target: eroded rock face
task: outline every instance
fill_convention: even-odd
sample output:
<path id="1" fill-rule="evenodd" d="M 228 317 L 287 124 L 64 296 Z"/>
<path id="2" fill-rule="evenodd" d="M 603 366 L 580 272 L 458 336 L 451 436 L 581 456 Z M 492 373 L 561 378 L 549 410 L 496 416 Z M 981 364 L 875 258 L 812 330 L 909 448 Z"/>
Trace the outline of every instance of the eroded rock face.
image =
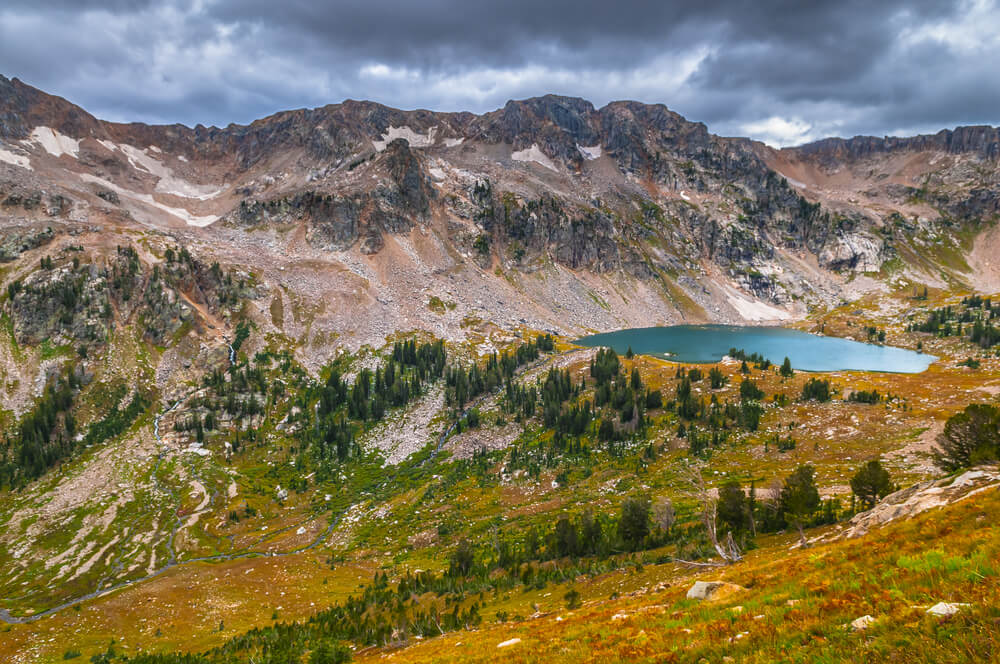
<path id="1" fill-rule="evenodd" d="M 521 201 L 509 195 L 498 196 L 487 183 L 476 187 L 472 197 L 481 206 L 476 215 L 480 227 L 494 238 L 502 251 L 512 258 L 522 270 L 530 271 L 542 265 L 549 258 L 571 269 L 586 269 L 598 272 L 608 272 L 621 269 L 637 276 L 650 276 L 651 272 L 639 254 L 635 252 L 622 240 L 619 220 L 610 214 L 597 209 L 581 210 L 552 196 L 544 196 L 536 200 Z"/>
<path id="2" fill-rule="evenodd" d="M 106 339 L 107 331 L 108 292 L 106 279 L 100 274 L 92 274 L 86 267 L 78 269 L 67 266 L 60 268 L 35 271 L 22 282 L 18 282 L 11 294 L 10 311 L 15 337 L 18 343 L 36 345 L 47 339 L 58 345 L 69 343 L 101 343 Z"/>
<path id="3" fill-rule="evenodd" d="M 932 508 L 953 503 L 983 491 L 1000 489 L 1000 468 L 993 466 L 984 466 L 967 471 L 955 478 L 947 478 L 920 483 L 888 495 L 874 507 L 853 517 L 841 537 L 857 537 L 865 535 L 869 530 L 898 519 L 909 518 Z"/>
<path id="4" fill-rule="evenodd" d="M 866 235 L 858 234 L 845 234 L 837 237 L 833 243 L 828 245 L 820 252 L 819 257 L 820 264 L 829 269 L 837 271 L 874 272 L 879 270 L 886 257 L 883 245 L 881 241 Z"/>
<path id="5" fill-rule="evenodd" d="M 919 151 L 930 150 L 951 153 L 972 153 L 985 158 L 994 160 L 1000 157 L 1000 129 L 988 126 L 966 126 L 950 130 L 943 130 L 935 134 L 910 137 L 886 137 L 858 136 L 850 139 L 834 138 L 824 139 L 795 148 L 796 152 L 805 155 L 811 155 L 820 159 L 829 166 L 844 160 L 856 160 L 865 158 L 874 154 L 895 151 Z"/>
<path id="6" fill-rule="evenodd" d="M 54 193 L 10 183 L 0 183 L 0 207 L 5 213 L 14 210 L 21 210 L 27 213 L 40 213 L 52 217 L 62 216 L 72 208 L 72 201 L 67 197 L 58 193 Z"/>
<path id="7" fill-rule="evenodd" d="M 397 138 L 389 143 L 381 158 L 384 162 L 394 186 L 385 187 L 379 192 L 381 200 L 387 208 L 397 211 L 401 216 L 423 219 L 429 214 L 430 202 L 434 192 L 418 158 L 410 148 L 407 139 Z"/>
<path id="8" fill-rule="evenodd" d="M 993 189 L 981 188 L 975 188 L 969 191 L 967 195 L 956 200 L 948 200 L 945 204 L 950 213 L 957 218 L 965 220 L 995 219 L 1000 212 L 1000 192 Z"/>
<path id="9" fill-rule="evenodd" d="M 244 199 L 226 220 L 244 226 L 306 222 L 307 240 L 315 247 L 332 251 L 346 250 L 360 240 L 363 253 L 375 253 L 383 247 L 382 232 L 407 233 L 415 224 L 424 222 L 430 213 L 430 203 L 435 195 L 419 159 L 410 148 L 406 140 L 399 138 L 390 142 L 376 160 L 376 164 L 385 170 L 389 177 L 378 182 L 372 189 L 346 194 L 310 190 L 264 200 Z"/>
<path id="10" fill-rule="evenodd" d="M 457 231 L 444 243 L 486 270 L 498 260 L 507 268 L 529 272 L 551 265 L 603 274 L 619 272 L 659 291 L 665 278 L 679 284 L 700 280 L 704 267 L 763 300 L 781 304 L 794 295 L 823 291 L 812 274 L 795 269 L 790 253 L 833 271 L 875 271 L 894 254 L 894 245 L 912 239 L 918 216 L 905 208 L 916 205 L 940 212 L 941 223 L 988 221 L 1000 214 L 996 169 L 998 129 L 971 126 L 909 139 L 841 138 L 777 152 L 747 139 L 718 137 L 660 104 L 613 102 L 599 109 L 582 99 L 552 95 L 509 102 L 501 109 L 480 115 L 397 110 L 372 102 L 348 101 L 315 109 L 280 112 L 245 126 L 205 127 L 126 125 L 99 121 L 74 105 L 18 82 L 0 78 L 0 135 L 6 143 L 25 140 L 37 126 L 48 127 L 80 145 L 72 175 L 94 177 L 73 201 L 49 186 L 43 170 L 56 168 L 40 145 L 17 147 L 38 159 L 39 171 L 10 167 L 24 191 L 0 194 L 0 202 L 29 218 L 91 213 L 126 223 L 159 181 L 122 152 L 107 149 L 107 141 L 144 152 L 196 187 L 219 187 L 221 194 L 191 203 L 191 209 L 242 227 L 302 223 L 308 243 L 321 250 L 377 253 L 385 244 L 384 233 L 404 234 L 441 216 Z M 864 181 L 864 197 L 891 201 L 896 211 L 830 198 L 832 189 L 790 183 L 777 169 L 797 159 L 809 169 L 845 169 Z M 902 179 L 869 168 L 866 161 L 923 149 L 928 179 Z M 473 178 L 493 178 L 496 191 L 463 192 Z M 152 215 L 158 223 L 177 198 L 156 201 Z M 534 165 L 513 154 L 527 150 Z"/>
<path id="11" fill-rule="evenodd" d="M 23 253 L 32 249 L 48 244 L 54 238 L 54 233 L 51 227 L 44 228 L 14 227 L 0 233 L 0 263 L 9 262 L 14 260 Z"/>

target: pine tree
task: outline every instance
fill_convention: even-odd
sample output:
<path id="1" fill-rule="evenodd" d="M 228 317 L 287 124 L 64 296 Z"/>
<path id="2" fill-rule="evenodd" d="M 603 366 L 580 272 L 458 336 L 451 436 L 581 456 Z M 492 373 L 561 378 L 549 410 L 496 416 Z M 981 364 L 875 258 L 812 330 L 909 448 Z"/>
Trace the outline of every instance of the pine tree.
<path id="1" fill-rule="evenodd" d="M 731 532 L 738 536 L 749 527 L 749 508 L 745 494 L 738 480 L 728 480 L 719 489 L 719 496 L 717 506 L 717 519 L 722 523 L 728 526 Z"/>
<path id="2" fill-rule="evenodd" d="M 875 459 L 869 461 L 862 466 L 852 478 L 850 482 L 853 494 L 857 496 L 864 506 L 873 507 L 878 499 L 882 498 L 892 491 L 892 485 L 888 471 L 882 466 L 879 460 Z"/>
<path id="3" fill-rule="evenodd" d="M 780 505 L 786 520 L 795 525 L 799 532 L 801 544 L 804 549 L 808 545 L 804 535 L 804 525 L 820 505 L 820 498 L 815 481 L 815 469 L 810 465 L 800 465 L 785 481 L 780 493 Z"/>
<path id="4" fill-rule="evenodd" d="M 623 502 L 618 527 L 618 534 L 624 545 L 630 550 L 636 550 L 641 547 L 644 539 L 649 533 L 649 516 L 650 508 L 647 500 L 635 498 L 628 498 Z"/>
<path id="5" fill-rule="evenodd" d="M 1000 459 L 1000 408 L 986 404 L 972 404 L 963 411 L 951 417 L 946 423 L 943 431 L 937 438 L 938 448 L 935 453 L 935 463 L 944 470 L 951 472 L 963 468 Z"/>

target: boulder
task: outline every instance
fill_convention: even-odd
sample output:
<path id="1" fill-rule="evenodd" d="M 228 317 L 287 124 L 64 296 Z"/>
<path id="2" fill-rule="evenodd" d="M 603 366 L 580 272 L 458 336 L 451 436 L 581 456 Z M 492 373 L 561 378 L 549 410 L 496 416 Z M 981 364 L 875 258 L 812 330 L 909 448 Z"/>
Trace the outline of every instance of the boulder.
<path id="1" fill-rule="evenodd" d="M 933 508 L 954 503 L 989 489 L 1000 487 L 1000 468 L 993 466 L 980 466 L 966 472 L 954 479 L 949 477 L 919 483 L 893 493 L 883 499 L 873 508 L 855 515 L 838 538 L 853 538 L 863 536 L 872 529 L 889 522 L 912 517 Z"/>
<path id="2" fill-rule="evenodd" d="M 874 617 L 870 615 L 865 615 L 856 619 L 850 623 L 850 628 L 854 631 L 862 631 L 867 629 L 875 623 L 876 621 Z"/>
<path id="3" fill-rule="evenodd" d="M 721 581 L 696 581 L 694 585 L 687 592 L 687 598 L 705 601 L 717 601 L 746 590 L 739 585 Z"/>
<path id="4" fill-rule="evenodd" d="M 970 605 L 963 603 L 953 603 L 939 602 L 926 611 L 931 615 L 944 618 L 953 616 L 962 609 Z"/>

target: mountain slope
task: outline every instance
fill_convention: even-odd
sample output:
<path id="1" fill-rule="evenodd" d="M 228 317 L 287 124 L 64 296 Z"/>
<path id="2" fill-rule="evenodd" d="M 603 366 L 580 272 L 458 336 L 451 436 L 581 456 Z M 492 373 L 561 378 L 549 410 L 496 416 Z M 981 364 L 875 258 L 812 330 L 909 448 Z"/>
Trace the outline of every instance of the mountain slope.
<path id="1" fill-rule="evenodd" d="M 583 100 L 551 96 L 515 102 L 485 115 L 394 110 L 369 102 L 346 102 L 317 109 L 283 112 L 241 127 L 214 128 L 105 123 L 62 100 L 4 78 L 2 99 L 3 179 L 7 209 L 19 218 L 136 224 L 213 243 L 218 253 L 265 273 L 289 255 L 324 265 L 323 281 L 311 283 L 311 300 L 335 297 L 325 282 L 357 294 L 352 303 L 376 310 L 362 326 L 327 317 L 313 326 L 359 343 L 379 341 L 361 328 L 424 327 L 461 335 L 460 320 L 474 316 L 566 331 L 603 330 L 641 322 L 781 320 L 873 284 L 845 283 L 857 272 L 877 272 L 898 257 L 909 279 L 933 284 L 955 279 L 975 285 L 989 270 L 981 265 L 970 275 L 968 239 L 953 248 L 959 257 L 924 255 L 922 248 L 939 235 L 954 241 L 956 223 L 968 237 L 972 223 L 989 223 L 996 215 L 996 138 L 987 128 L 964 128 L 934 138 L 833 140 L 779 152 L 747 140 L 719 138 L 661 106 L 618 101 L 598 110 Z M 437 318 L 420 306 L 379 306 L 393 293 L 413 292 L 417 284 L 451 295 L 456 314 Z M 28 206 L 42 191 L 62 205 Z M 456 290 L 447 276 L 460 275 L 472 288 Z M 263 280 L 275 291 L 283 280 L 273 271 Z"/>
<path id="2" fill-rule="evenodd" d="M 619 611 L 649 611 L 614 649 L 622 659 L 652 657 L 679 633 L 674 613 L 688 609 L 673 558 L 715 565 L 701 504 L 736 486 L 751 499 L 754 528 L 732 527 L 750 561 L 727 572 L 738 584 L 779 577 L 795 523 L 781 506 L 781 484 L 804 463 L 814 467 L 818 501 L 805 524 L 811 538 L 857 513 L 849 482 L 861 464 L 877 457 L 901 487 L 939 476 L 931 454 L 949 416 L 1000 395 L 999 298 L 996 129 L 971 127 L 915 139 L 835 139 L 779 151 L 743 138 L 723 138 L 661 106 L 617 101 L 599 109 L 584 100 L 554 96 L 515 101 L 484 115 L 399 110 L 357 101 L 274 114 L 245 126 L 194 127 L 107 123 L 66 101 L 0 76 L 0 561 L 0 660 L 55 661 L 116 653 L 210 651 L 224 662 L 273 637 L 301 659 L 322 646 L 331 659 L 350 642 L 359 659 L 380 657 L 423 638 L 444 637 L 395 653 L 408 659 L 447 659 L 459 640 L 477 646 L 467 657 L 491 658 L 512 628 L 534 647 L 545 635 L 570 634 L 583 646 L 551 657 L 576 657 Z M 814 332 L 925 351 L 935 360 L 922 374 L 784 371 L 777 356 L 698 367 L 575 347 L 571 341 L 587 331 L 677 323 L 776 323 Z M 771 649 L 809 638 L 804 655 L 834 656 L 824 642 L 865 652 L 862 643 L 830 626 L 863 607 L 848 579 L 832 593 L 814 592 L 794 625 L 773 625 L 788 612 L 766 609 Z M 863 544 L 843 544 L 816 553 L 791 554 L 797 578 L 856 573 Z M 978 563 L 991 533 L 970 533 L 979 502 L 947 513 L 962 529 L 947 540 L 972 547 L 958 565 L 993 579 L 996 570 Z M 729 636 L 750 614 L 731 620 L 707 609 L 694 616 L 690 652 L 722 656 L 706 639 Z M 667 624 L 645 597 L 605 599 L 669 582 Z M 588 603 L 565 624 L 543 614 L 562 607 L 577 586 Z M 900 597 L 878 601 L 897 620 L 917 618 Z M 988 631 L 985 592 L 966 624 Z M 913 556 L 935 547 L 930 535 L 907 544 Z M 887 621 L 880 645 L 909 628 Z M 892 539 L 874 537 L 884 566 Z M 920 572 L 912 587 L 924 593 L 933 574 Z M 912 642 L 939 648 L 942 639 L 922 636 Z M 660 630 L 642 643 L 640 629 Z"/>

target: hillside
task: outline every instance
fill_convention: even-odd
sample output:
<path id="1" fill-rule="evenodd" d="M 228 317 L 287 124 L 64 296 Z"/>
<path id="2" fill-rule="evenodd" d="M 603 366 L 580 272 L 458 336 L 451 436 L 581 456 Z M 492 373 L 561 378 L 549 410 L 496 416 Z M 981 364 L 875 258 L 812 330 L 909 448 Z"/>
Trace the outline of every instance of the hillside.
<path id="1" fill-rule="evenodd" d="M 486 114 L 403 111 L 357 101 L 275 114 L 245 126 L 193 127 L 106 123 L 67 101 L 0 75 L 0 622 L 0 659 L 7 661 L 311 661 L 493 661 L 498 652 L 515 661 L 892 660 L 932 653 L 937 661 L 983 661 L 996 647 L 997 420 L 965 426 L 988 440 L 953 464 L 934 456 L 976 404 L 995 406 L 1000 395 L 1000 207 L 1000 137 L 993 127 L 960 127 L 927 137 L 831 139 L 779 151 L 748 139 L 719 137 L 662 106 L 616 101 L 598 109 L 582 99 L 548 96 L 518 101 Z M 736 347 L 722 361 L 704 366 L 577 346 L 583 334 L 677 323 L 766 324 L 928 353 L 933 363 L 919 375 L 850 371 L 809 373 Z M 694 581 L 719 579 L 742 586 L 730 597 L 707 604 L 684 598 Z M 851 481 L 875 459 L 887 473 L 867 501 Z M 788 493 L 805 467 L 816 490 L 799 510 Z M 953 617 L 926 614 L 937 601 L 963 604 Z M 869 613 L 876 622 L 861 631 L 843 627 Z"/>

